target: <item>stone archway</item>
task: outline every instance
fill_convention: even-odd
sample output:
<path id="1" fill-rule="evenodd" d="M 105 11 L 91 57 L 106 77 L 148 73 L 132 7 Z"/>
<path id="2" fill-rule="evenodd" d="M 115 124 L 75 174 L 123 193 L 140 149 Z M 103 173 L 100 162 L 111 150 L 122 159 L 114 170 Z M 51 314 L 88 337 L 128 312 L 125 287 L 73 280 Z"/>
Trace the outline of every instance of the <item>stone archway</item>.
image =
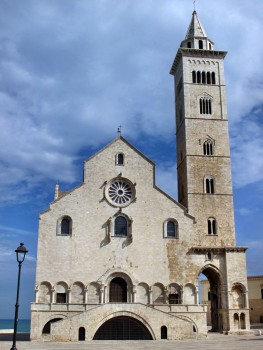
<path id="1" fill-rule="evenodd" d="M 111 280 L 109 287 L 110 288 L 109 293 L 109 302 L 127 302 L 127 284 L 125 280 L 123 278 L 119 277 L 115 277 L 115 278 Z"/>
<path id="2" fill-rule="evenodd" d="M 140 321 L 132 317 L 124 316 L 118 316 L 113 318 L 112 318 L 107 321 L 101 325 L 94 335 L 93 340 L 153 340 L 152 336 L 149 331 L 144 324 Z"/>
<path id="3" fill-rule="evenodd" d="M 211 265 L 209 265 L 204 267 L 200 273 L 201 274 L 202 273 L 207 279 L 209 283 L 210 290 L 209 291 L 209 296 L 208 301 L 209 299 L 210 306 L 209 310 L 211 319 L 211 331 L 215 332 L 220 331 L 223 329 L 221 310 L 222 306 L 222 298 L 221 294 L 222 290 L 222 286 L 221 277 L 219 272 L 216 268 Z"/>

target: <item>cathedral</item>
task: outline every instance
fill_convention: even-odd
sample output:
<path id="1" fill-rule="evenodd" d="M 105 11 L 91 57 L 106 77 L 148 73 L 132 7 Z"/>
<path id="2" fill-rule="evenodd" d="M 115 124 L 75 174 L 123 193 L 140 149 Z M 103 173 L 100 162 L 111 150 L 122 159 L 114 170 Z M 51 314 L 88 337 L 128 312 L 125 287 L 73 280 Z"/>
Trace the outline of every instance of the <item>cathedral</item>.
<path id="1" fill-rule="evenodd" d="M 178 202 L 155 185 L 155 164 L 120 135 L 116 139 L 85 161 L 83 184 L 65 193 L 56 186 L 55 197 L 48 209 L 40 214 L 37 261 L 35 300 L 31 308 L 31 339 L 58 341 L 121 340 L 149 340 L 194 338 L 208 335 L 207 318 L 211 326 L 209 330 L 226 334 L 248 332 L 250 328 L 246 268 L 246 247 L 236 246 L 233 208 L 233 201 L 224 69 L 225 51 L 217 51 L 205 31 L 195 10 L 194 12 L 187 33 L 178 50 L 170 71 L 174 78 L 176 111 Z M 209 316 L 206 304 L 200 304 L 200 275 L 205 275 L 209 283 Z"/>

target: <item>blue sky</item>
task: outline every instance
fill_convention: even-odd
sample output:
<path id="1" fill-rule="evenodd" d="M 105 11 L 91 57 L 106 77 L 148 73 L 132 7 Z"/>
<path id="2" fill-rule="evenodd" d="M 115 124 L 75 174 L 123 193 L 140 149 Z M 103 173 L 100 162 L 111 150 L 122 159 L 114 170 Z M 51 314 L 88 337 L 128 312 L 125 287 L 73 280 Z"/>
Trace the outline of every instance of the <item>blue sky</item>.
<path id="1" fill-rule="evenodd" d="M 180 43 L 185 37 L 193 9 L 193 0 L 177 0 L 2 0 L 0 6 L 0 200 L 0 318 L 13 318 L 17 278 L 17 265 L 14 251 L 21 241 L 30 250 L 22 269 L 20 318 L 30 318 L 30 304 L 34 299 L 34 291 L 38 220 L 38 214 L 47 208 L 53 199 L 55 185 L 58 180 L 62 189 L 69 189 L 81 183 L 83 161 L 117 136 L 117 128 L 121 123 L 124 137 L 157 164 L 157 185 L 176 198 L 175 135 L 173 79 L 169 71 Z M 249 275 L 263 275 L 263 244 L 261 218 L 263 206 L 263 103 L 261 66 L 263 54 L 261 37 L 263 30 L 263 0 L 198 0 L 197 11 L 208 36 L 215 42 L 216 49 L 229 51 L 225 61 L 225 67 L 231 146 L 237 244 L 248 246 L 247 265 Z"/>

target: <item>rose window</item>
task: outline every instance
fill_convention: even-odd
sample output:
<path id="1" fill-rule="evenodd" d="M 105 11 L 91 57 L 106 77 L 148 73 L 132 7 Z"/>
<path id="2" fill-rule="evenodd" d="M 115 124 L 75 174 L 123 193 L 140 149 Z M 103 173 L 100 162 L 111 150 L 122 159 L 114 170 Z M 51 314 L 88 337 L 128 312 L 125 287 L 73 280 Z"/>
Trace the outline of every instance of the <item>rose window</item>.
<path id="1" fill-rule="evenodd" d="M 136 193 L 135 186 L 130 180 L 121 176 L 118 176 L 107 183 L 104 191 L 105 199 L 112 205 L 119 208 L 128 206 L 129 205 L 134 201 Z"/>
<path id="2" fill-rule="evenodd" d="M 127 183 L 121 180 L 119 180 L 114 182 L 109 186 L 108 193 L 110 200 L 117 204 L 118 205 L 122 205 L 126 204 L 131 200 L 132 196 L 132 190 L 131 186 Z"/>

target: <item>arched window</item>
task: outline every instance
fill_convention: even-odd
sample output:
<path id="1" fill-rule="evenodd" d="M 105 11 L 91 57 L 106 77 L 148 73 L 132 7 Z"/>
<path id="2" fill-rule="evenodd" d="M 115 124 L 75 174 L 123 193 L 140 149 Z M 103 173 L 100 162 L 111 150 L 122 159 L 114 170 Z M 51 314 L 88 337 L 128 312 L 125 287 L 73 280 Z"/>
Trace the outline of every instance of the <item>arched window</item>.
<path id="1" fill-rule="evenodd" d="M 212 100 L 211 98 L 201 97 L 199 101 L 199 104 L 200 114 L 212 114 Z"/>
<path id="2" fill-rule="evenodd" d="M 115 160 L 116 165 L 124 165 L 124 154 L 122 153 L 118 153 L 117 155 L 116 153 Z"/>
<path id="3" fill-rule="evenodd" d="M 212 50 L 212 46 L 210 42 L 209 45 L 209 50 Z"/>
<path id="4" fill-rule="evenodd" d="M 197 83 L 201 83 L 201 73 L 199 70 L 197 73 Z"/>
<path id="5" fill-rule="evenodd" d="M 205 193 L 208 194 L 214 194 L 215 192 L 214 178 L 210 176 L 205 178 Z"/>
<path id="6" fill-rule="evenodd" d="M 216 235 L 217 233 L 216 228 L 217 230 L 216 224 L 216 220 L 213 218 L 208 218 L 207 225 L 208 223 L 208 235 Z"/>
<path id="7" fill-rule="evenodd" d="M 207 84 L 211 84 L 211 73 L 209 72 L 207 72 Z"/>
<path id="8" fill-rule="evenodd" d="M 128 224 L 127 220 L 124 216 L 120 215 L 116 217 L 114 224 L 114 235 L 117 236 L 124 237 L 128 235 Z"/>
<path id="9" fill-rule="evenodd" d="M 191 48 L 191 42 L 188 42 L 187 44 L 187 48 Z"/>
<path id="10" fill-rule="evenodd" d="M 203 41 L 201 40 L 199 40 L 199 49 L 203 49 Z"/>
<path id="11" fill-rule="evenodd" d="M 193 71 L 192 74 L 192 82 L 195 83 L 196 83 L 196 71 Z"/>
<path id="12" fill-rule="evenodd" d="M 174 239 L 176 231 L 175 224 L 173 221 L 168 221 L 167 226 L 167 237 L 173 237 Z"/>
<path id="13" fill-rule="evenodd" d="M 216 84 L 215 72 L 212 72 L 212 84 Z"/>
<path id="14" fill-rule="evenodd" d="M 178 239 L 178 223 L 177 221 L 173 219 L 168 219 L 170 220 L 165 221 L 164 226 L 164 237 L 169 238 L 174 238 Z"/>
<path id="15" fill-rule="evenodd" d="M 209 252 L 206 252 L 206 260 L 211 261 L 212 261 L 213 255 L 211 251 L 207 251 Z"/>
<path id="16" fill-rule="evenodd" d="M 206 84 L 206 74 L 203 70 L 202 75 L 202 84 Z"/>
<path id="17" fill-rule="evenodd" d="M 207 114 L 210 114 L 211 116 L 212 112 L 212 102 L 210 98 L 208 101 L 208 110 Z"/>
<path id="18" fill-rule="evenodd" d="M 213 142 L 210 140 L 206 140 L 203 144 L 203 154 L 209 156 L 213 155 Z"/>
<path id="19" fill-rule="evenodd" d="M 167 339 L 167 327 L 166 326 L 162 326 L 161 329 L 161 339 Z"/>
<path id="20" fill-rule="evenodd" d="M 59 227 L 58 234 L 63 235 L 71 235 L 72 233 L 72 220 L 69 216 L 65 216 L 61 219 Z"/>

